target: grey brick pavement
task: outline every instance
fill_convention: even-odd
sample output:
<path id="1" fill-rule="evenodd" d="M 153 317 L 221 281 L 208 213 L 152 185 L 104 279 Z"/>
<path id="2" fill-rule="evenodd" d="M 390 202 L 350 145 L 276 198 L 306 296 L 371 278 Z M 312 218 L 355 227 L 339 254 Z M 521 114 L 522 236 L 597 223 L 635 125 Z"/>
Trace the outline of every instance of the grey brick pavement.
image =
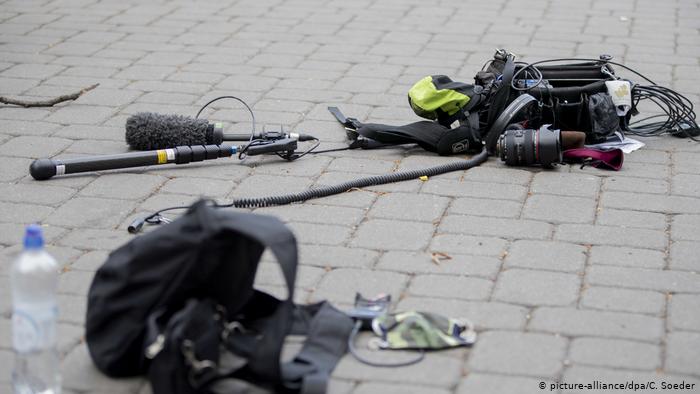
<path id="1" fill-rule="evenodd" d="M 327 148 L 343 147 L 344 131 L 324 109 L 329 104 L 340 105 L 347 114 L 375 122 L 402 123 L 416 120 L 406 104 L 406 90 L 423 75 L 442 73 L 467 82 L 500 45 L 528 60 L 607 53 L 699 102 L 700 4 L 697 0 L 476 1 L 320 0 L 115 1 L 111 0 L 0 0 L 0 94 L 30 98 L 54 97 L 98 82 L 102 85 L 75 101 L 50 108 L 0 108 L 0 287 L 0 392 L 8 392 L 10 367 L 8 267 L 17 252 L 24 223 L 42 221 L 51 250 L 65 268 L 60 280 L 60 340 L 66 393 L 150 393 L 143 378 L 110 380 L 93 369 L 83 341 L 85 296 L 93 274 L 111 250 L 132 238 L 124 229 L 132 218 L 149 210 L 191 201 L 201 194 L 219 199 L 294 191 L 368 175 L 428 166 L 464 158 L 441 158 L 417 149 L 325 153 L 290 164 L 271 159 L 227 160 L 176 167 L 68 177 L 40 183 L 29 178 L 27 168 L 33 158 L 123 152 L 124 123 L 129 114 L 144 110 L 191 115 L 207 100 L 222 94 L 240 95 L 252 105 L 260 122 L 319 135 Z M 356 291 L 391 293 L 398 302 L 395 309 L 424 309 L 473 320 L 481 336 L 474 348 L 431 354 L 420 365 L 390 370 L 367 367 L 346 356 L 335 371 L 330 393 L 537 393 L 539 382 L 646 381 L 693 382 L 700 393 L 700 144 L 670 137 L 645 140 L 647 147 L 626 157 L 624 169 L 618 173 L 564 166 L 551 171 L 507 168 L 494 160 L 474 170 L 357 191 L 293 206 L 258 210 L 281 217 L 296 233 L 300 243 L 299 302 L 328 299 L 347 307 Z M 248 115 L 237 104 L 222 103 L 207 114 L 239 132 L 249 127 Z M 282 281 L 267 258 L 258 285 L 280 294 Z M 434 262 L 431 253 L 445 253 L 452 258 Z M 370 355 L 399 360 L 405 353 Z"/>

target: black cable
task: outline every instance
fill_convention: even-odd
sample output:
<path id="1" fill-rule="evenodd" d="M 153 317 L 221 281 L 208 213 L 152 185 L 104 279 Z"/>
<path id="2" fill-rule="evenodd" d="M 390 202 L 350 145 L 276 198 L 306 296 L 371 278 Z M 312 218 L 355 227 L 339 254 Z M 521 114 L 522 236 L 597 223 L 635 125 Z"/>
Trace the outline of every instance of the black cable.
<path id="1" fill-rule="evenodd" d="M 533 64 L 529 64 L 524 62 L 515 62 L 516 66 L 518 64 L 525 65 L 513 74 L 510 84 L 511 89 L 518 91 L 525 92 L 530 90 L 538 86 L 543 80 L 543 75 L 540 70 L 533 66 Z M 515 83 L 519 74 L 525 72 L 526 74 L 526 80 L 527 82 L 527 72 L 528 68 L 532 70 L 536 76 L 536 82 L 530 86 L 526 82 L 525 87 L 516 87 Z"/>
<path id="2" fill-rule="evenodd" d="M 689 99 L 677 92 L 665 87 L 657 85 L 646 86 L 640 85 L 634 85 L 632 89 L 633 103 L 632 107 L 635 111 L 639 103 L 645 100 L 654 103 L 663 113 L 644 118 L 628 124 L 626 117 L 624 121 L 624 128 L 627 132 L 640 136 L 656 136 L 664 134 L 670 134 L 680 137 L 687 137 L 695 141 L 700 141 L 694 137 L 700 136 L 700 128 L 697 123 L 693 104 Z M 658 118 L 663 120 L 651 122 L 649 120 Z"/>
<path id="3" fill-rule="evenodd" d="M 257 198 L 246 198 L 236 199 L 226 204 L 212 203 L 215 208 L 251 208 L 284 205 L 342 193 L 350 190 L 372 186 L 415 179 L 425 176 L 434 176 L 450 172 L 469 169 L 481 164 L 488 159 L 488 151 L 484 149 L 479 154 L 467 160 L 448 163 L 423 169 L 398 172 L 361 178 L 335 185 L 311 188 L 301 192 L 283 195 L 261 197 Z M 137 233 L 140 229 L 144 222 L 152 224 L 159 224 L 166 219 L 161 214 L 168 211 L 190 208 L 187 206 L 175 206 L 159 210 L 141 220 L 137 219 L 128 228 L 129 233 Z"/>
<path id="4" fill-rule="evenodd" d="M 357 320 L 348 339 L 348 349 L 351 355 L 361 363 L 376 367 L 403 367 L 412 365 L 422 361 L 425 357 L 425 351 L 421 349 L 418 357 L 406 361 L 394 363 L 381 363 L 373 361 L 363 357 L 357 352 L 357 348 L 355 346 L 355 340 L 362 326 L 362 321 Z"/>
<path id="5" fill-rule="evenodd" d="M 302 192 L 284 195 L 255 198 L 247 198 L 237 199 L 223 206 L 228 207 L 246 208 L 249 207 L 262 207 L 280 205 L 284 205 L 332 195 L 342 193 L 354 189 L 414 179 L 424 176 L 433 176 L 450 172 L 469 169 L 482 163 L 488 158 L 488 152 L 484 149 L 481 153 L 467 160 L 449 163 L 420 170 L 413 170 L 381 175 L 377 175 L 354 180 L 335 185 L 308 189 Z"/>
<path id="6" fill-rule="evenodd" d="M 255 118 L 254 113 L 248 104 L 242 99 L 235 96 L 229 95 L 220 96 L 213 99 L 208 102 L 201 107 L 195 116 L 195 119 L 197 119 L 204 109 L 208 107 L 211 104 L 222 99 L 233 99 L 238 101 L 243 104 L 250 114 L 252 121 L 251 136 L 250 141 L 252 141 L 256 126 L 256 122 Z"/>

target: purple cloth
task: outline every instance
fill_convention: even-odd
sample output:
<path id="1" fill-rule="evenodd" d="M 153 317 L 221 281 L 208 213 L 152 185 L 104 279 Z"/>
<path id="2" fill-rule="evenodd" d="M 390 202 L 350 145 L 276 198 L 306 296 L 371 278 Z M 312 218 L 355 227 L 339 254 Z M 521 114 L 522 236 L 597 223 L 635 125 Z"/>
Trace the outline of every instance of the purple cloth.
<path id="1" fill-rule="evenodd" d="M 588 148 L 578 148 L 574 149 L 570 149 L 563 152 L 563 158 L 566 163 L 583 163 L 583 165 L 590 165 L 594 167 L 618 171 L 622 167 L 624 155 L 623 151 L 619 149 L 606 150 L 606 151 Z"/>

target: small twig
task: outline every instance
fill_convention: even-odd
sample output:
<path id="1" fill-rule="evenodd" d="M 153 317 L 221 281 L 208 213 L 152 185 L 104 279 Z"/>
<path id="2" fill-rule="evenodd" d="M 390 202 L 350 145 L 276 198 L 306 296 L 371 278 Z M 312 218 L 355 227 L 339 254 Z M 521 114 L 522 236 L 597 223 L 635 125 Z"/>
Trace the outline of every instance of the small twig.
<path id="1" fill-rule="evenodd" d="M 51 99 L 47 100 L 31 101 L 20 100 L 2 96 L 0 96 L 0 103 L 4 104 L 21 106 L 26 108 L 31 107 L 49 107 L 62 102 L 76 99 L 85 93 L 97 87 L 100 84 L 98 83 L 85 88 L 77 92 L 70 94 L 64 95 Z"/>

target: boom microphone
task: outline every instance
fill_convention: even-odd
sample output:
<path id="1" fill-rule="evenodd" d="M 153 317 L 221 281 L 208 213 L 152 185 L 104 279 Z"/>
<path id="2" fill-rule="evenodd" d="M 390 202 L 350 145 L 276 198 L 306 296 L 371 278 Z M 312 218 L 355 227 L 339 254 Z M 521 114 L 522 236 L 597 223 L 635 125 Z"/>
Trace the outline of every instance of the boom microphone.
<path id="1" fill-rule="evenodd" d="M 127 144 L 133 149 L 140 150 L 150 150 L 171 148 L 176 146 L 199 145 L 219 145 L 224 141 L 247 141 L 251 139 L 251 134 L 232 134 L 223 132 L 223 125 L 219 123 L 210 124 L 207 120 L 178 115 L 165 115 L 149 112 L 142 112 L 130 116 L 126 122 L 126 132 L 125 136 Z M 262 133 L 254 133 L 252 139 L 258 139 L 275 140 L 285 138 L 292 138 L 301 141 L 306 141 L 315 139 L 314 137 L 302 134 L 275 132 L 264 132 Z"/>

